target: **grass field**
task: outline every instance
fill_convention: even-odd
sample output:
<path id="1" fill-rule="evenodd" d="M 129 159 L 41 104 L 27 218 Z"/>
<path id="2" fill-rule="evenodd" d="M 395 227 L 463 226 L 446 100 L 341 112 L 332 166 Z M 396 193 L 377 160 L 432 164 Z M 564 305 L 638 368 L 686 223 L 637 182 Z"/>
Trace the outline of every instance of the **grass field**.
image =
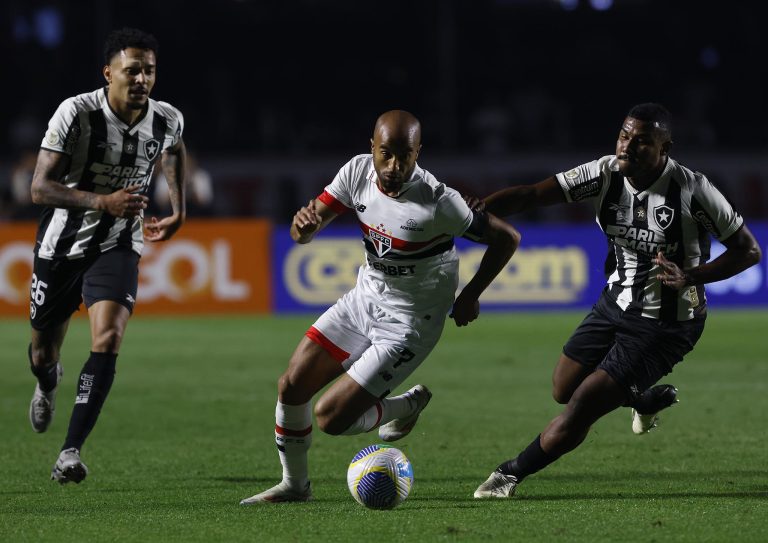
<path id="1" fill-rule="evenodd" d="M 663 414 L 660 428 L 640 438 L 631 433 L 628 409 L 619 410 L 600 421 L 580 448 L 522 484 L 513 500 L 476 501 L 471 494 L 495 466 L 527 445 L 559 409 L 550 396 L 550 372 L 564 341 L 582 313 L 485 314 L 468 328 L 457 329 L 450 323 L 439 347 L 402 388 L 421 382 L 429 385 L 435 396 L 411 435 L 397 444 L 413 462 L 416 483 L 409 499 L 394 511 L 368 511 L 355 503 L 346 489 L 346 464 L 361 447 L 378 441 L 375 434 L 333 438 L 315 430 L 310 459 L 315 502 L 242 508 L 237 501 L 278 482 L 280 469 L 273 437 L 276 380 L 311 317 L 133 319 L 120 355 L 115 386 L 82 455 L 91 472 L 85 483 L 61 487 L 48 478 L 65 433 L 77 376 L 88 350 L 87 322 L 74 320 L 63 353 L 65 373 L 55 422 L 46 434 L 33 434 L 26 415 L 34 384 L 26 364 L 27 321 L 0 320 L 1 381 L 0 408 L 2 483 L 0 487 L 0 541 L 488 541 L 641 542 L 768 541 L 768 335 L 768 312 L 714 311 L 698 347 L 667 381 L 679 386 L 681 403 Z"/>

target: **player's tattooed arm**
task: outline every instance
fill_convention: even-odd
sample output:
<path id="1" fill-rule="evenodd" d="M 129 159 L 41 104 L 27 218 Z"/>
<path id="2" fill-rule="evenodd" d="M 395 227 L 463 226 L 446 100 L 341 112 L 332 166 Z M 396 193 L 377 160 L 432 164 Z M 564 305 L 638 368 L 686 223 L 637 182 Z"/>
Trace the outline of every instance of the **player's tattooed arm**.
<path id="1" fill-rule="evenodd" d="M 100 210 L 117 217 L 132 218 L 141 213 L 147 206 L 148 200 L 146 196 L 135 194 L 141 188 L 138 186 L 121 189 L 111 194 L 102 194 L 70 188 L 61 182 L 70 165 L 70 157 L 65 154 L 41 149 L 38 156 L 31 186 L 32 203 L 45 206 L 79 210 Z"/>
<path id="2" fill-rule="evenodd" d="M 168 185 L 169 194 L 169 198 L 174 215 L 177 215 L 184 219 L 186 214 L 185 199 L 186 150 L 183 141 L 180 139 L 177 145 L 163 152 L 161 156 L 161 166 Z"/>
<path id="3" fill-rule="evenodd" d="M 186 215 L 185 181 L 186 171 L 186 150 L 183 140 L 179 139 L 176 145 L 165 150 L 161 156 L 161 166 L 168 185 L 169 197 L 173 212 L 171 216 L 158 220 L 155 216 L 146 222 L 144 236 L 149 241 L 155 242 L 170 239 L 179 229 L 185 221 Z"/>
<path id="4" fill-rule="evenodd" d="M 318 199 L 312 199 L 307 205 L 300 208 L 296 213 L 293 218 L 290 230 L 290 235 L 295 242 L 301 244 L 309 243 L 317 233 L 338 215 L 331 208 Z"/>

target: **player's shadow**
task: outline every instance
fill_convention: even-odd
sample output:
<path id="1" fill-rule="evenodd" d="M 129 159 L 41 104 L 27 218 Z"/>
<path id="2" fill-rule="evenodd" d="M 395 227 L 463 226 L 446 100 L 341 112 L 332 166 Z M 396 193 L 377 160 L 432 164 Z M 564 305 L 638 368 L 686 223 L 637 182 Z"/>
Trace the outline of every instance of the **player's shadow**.
<path id="1" fill-rule="evenodd" d="M 768 500 L 768 488 L 759 490 L 729 491 L 718 492 L 714 491 L 701 491 L 642 493 L 622 492 L 602 493 L 598 494 L 586 493 L 541 494 L 526 496 L 519 496 L 515 499 L 530 501 L 605 500 L 639 499 L 644 500 L 677 500 L 681 498 L 691 499 L 702 498 L 730 498 L 764 500 Z"/>

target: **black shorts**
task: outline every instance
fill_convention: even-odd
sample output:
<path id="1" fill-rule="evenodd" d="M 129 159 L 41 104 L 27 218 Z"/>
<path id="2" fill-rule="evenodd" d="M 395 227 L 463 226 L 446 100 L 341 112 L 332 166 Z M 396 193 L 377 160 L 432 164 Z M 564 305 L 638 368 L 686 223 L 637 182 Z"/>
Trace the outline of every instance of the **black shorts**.
<path id="1" fill-rule="evenodd" d="M 635 399 L 665 375 L 691 351 L 702 334 L 705 323 L 705 314 L 688 321 L 667 322 L 626 313 L 604 292 L 592 310 L 574 332 L 563 348 L 563 353 L 571 359 L 592 369 L 602 369 L 627 390 L 630 400 Z"/>
<path id="2" fill-rule="evenodd" d="M 83 300 L 87 308 L 99 301 L 110 300 L 120 303 L 132 313 L 137 293 L 139 255 L 130 249 L 118 247 L 103 253 L 71 260 L 65 258 L 43 259 L 35 255 L 31 289 L 30 308 L 30 319 L 32 327 L 37 330 L 45 330 L 66 322 L 79 307 Z"/>

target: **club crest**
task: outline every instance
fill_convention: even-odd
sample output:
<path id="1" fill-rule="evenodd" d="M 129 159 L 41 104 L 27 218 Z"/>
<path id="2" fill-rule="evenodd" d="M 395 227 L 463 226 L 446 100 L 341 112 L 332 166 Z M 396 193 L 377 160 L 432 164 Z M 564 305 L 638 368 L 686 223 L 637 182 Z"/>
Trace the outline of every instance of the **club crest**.
<path id="1" fill-rule="evenodd" d="M 148 140 L 143 143 L 143 149 L 147 160 L 152 161 L 157 155 L 160 149 L 160 144 L 157 140 L 153 138 Z"/>
<path id="2" fill-rule="evenodd" d="M 674 216 L 674 209 L 673 209 L 666 205 L 662 205 L 654 208 L 653 213 L 656 223 L 663 231 L 672 224 Z"/>
<path id="3" fill-rule="evenodd" d="M 377 252 L 377 255 L 380 257 L 387 253 L 391 249 L 392 245 L 392 238 L 373 229 L 369 229 L 369 236 Z"/>

